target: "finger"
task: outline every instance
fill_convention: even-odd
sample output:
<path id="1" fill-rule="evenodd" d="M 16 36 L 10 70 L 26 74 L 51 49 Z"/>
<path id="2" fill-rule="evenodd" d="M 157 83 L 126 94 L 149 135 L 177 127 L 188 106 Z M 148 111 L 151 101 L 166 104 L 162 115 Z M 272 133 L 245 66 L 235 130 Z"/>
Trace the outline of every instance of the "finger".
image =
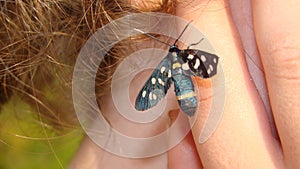
<path id="1" fill-rule="evenodd" d="M 243 53 L 237 32 L 233 26 L 227 1 L 211 1 L 192 1 L 196 4 L 187 6 L 178 6 L 177 13 L 188 20 L 193 20 L 193 22 L 207 37 L 212 43 L 221 58 L 220 64 L 222 64 L 225 78 L 226 97 L 223 117 L 215 133 L 210 137 L 208 141 L 203 144 L 199 144 L 197 140 L 199 136 L 204 122 L 208 112 L 209 112 L 211 100 L 206 98 L 201 92 L 201 85 L 200 87 L 201 99 L 199 113 L 199 117 L 192 128 L 200 158 L 204 168 L 273 168 L 280 166 L 280 152 L 278 149 L 277 142 L 273 138 L 264 107 L 256 90 L 250 78 L 244 58 Z"/>
<path id="2" fill-rule="evenodd" d="M 286 165 L 290 168 L 296 168 L 300 166 L 300 116 L 299 112 L 300 96 L 300 33 L 300 23 L 295 19 L 300 17 L 300 1 L 295 0 L 287 1 L 254 0 L 253 3 L 253 15 L 255 32 L 264 67 L 271 104 L 277 128 L 279 133 Z"/>
<path id="3" fill-rule="evenodd" d="M 185 138 L 173 148 L 172 149 L 168 151 L 168 168 L 171 169 L 181 169 L 185 168 L 192 169 L 201 169 L 202 167 L 197 150 L 194 142 L 193 137 L 191 132 L 189 132 Z M 178 117 L 179 110 L 175 110 L 168 113 L 172 124 Z M 180 123 L 184 123 L 188 125 L 190 125 L 187 123 L 189 123 L 187 118 L 183 119 L 181 119 Z"/>
<path id="4" fill-rule="evenodd" d="M 234 0 L 230 1 L 230 8 L 233 20 L 234 23 L 238 31 L 242 41 L 245 55 L 249 72 L 257 90 L 258 90 L 266 109 L 274 137 L 278 138 L 277 130 L 275 125 L 269 99 L 268 94 L 264 72 L 259 53 L 257 48 L 256 41 L 253 28 L 253 22 L 252 15 L 251 0 L 239 0 L 241 1 Z"/>

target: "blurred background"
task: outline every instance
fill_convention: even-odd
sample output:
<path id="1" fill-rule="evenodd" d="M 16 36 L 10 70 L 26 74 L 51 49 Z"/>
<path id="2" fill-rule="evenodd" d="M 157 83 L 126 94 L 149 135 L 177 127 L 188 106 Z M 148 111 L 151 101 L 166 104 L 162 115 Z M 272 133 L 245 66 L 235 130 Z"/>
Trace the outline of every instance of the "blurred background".
<path id="1" fill-rule="evenodd" d="M 31 107 L 18 96 L 13 96 L 9 101 L 2 105 L 2 109 L 0 111 L 0 169 L 55 169 L 66 168 L 76 151 L 83 136 L 82 130 L 78 127 L 68 131 L 58 132 L 49 125 L 45 124 L 39 117 L 38 113 L 34 111 Z"/>

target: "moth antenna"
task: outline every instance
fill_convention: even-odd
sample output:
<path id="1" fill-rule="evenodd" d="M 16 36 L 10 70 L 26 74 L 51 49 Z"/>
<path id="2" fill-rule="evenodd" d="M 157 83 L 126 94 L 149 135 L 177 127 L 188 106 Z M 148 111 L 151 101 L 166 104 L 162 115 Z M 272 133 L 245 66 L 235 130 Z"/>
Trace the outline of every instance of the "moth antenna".
<path id="1" fill-rule="evenodd" d="M 169 44 L 165 42 L 164 42 L 153 36 L 139 29 L 135 28 L 134 30 L 146 35 L 151 38 L 159 42 L 169 46 L 173 46 Z"/>
<path id="2" fill-rule="evenodd" d="M 203 37 L 201 40 L 195 43 L 190 44 L 187 48 L 188 49 L 192 46 L 198 45 L 200 43 L 205 39 Z"/>
<path id="3" fill-rule="evenodd" d="M 190 24 L 193 20 L 191 20 L 185 27 L 179 36 L 175 41 L 173 45 L 174 47 L 178 41 L 181 37 Z"/>

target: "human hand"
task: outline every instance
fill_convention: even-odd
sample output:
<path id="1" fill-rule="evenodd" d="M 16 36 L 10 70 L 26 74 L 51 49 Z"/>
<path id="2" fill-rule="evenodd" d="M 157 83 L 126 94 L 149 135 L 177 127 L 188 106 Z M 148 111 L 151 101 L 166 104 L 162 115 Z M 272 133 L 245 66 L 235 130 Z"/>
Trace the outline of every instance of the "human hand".
<path id="1" fill-rule="evenodd" d="M 248 25 L 255 34 L 251 32 L 239 35 L 236 26 L 242 31 L 246 29 L 242 23 L 232 19 L 232 15 L 236 18 L 243 16 L 245 10 L 249 10 L 250 6 L 240 6 L 244 1 L 229 1 L 224 0 L 218 1 L 199 1 L 195 0 L 189 5 L 180 4 L 177 9 L 177 15 L 193 22 L 207 37 L 214 47 L 220 57 L 225 79 L 226 97 L 223 117 L 217 129 L 207 142 L 200 144 L 198 141 L 200 130 L 209 111 L 209 107 L 205 106 L 212 101 L 205 95 L 201 95 L 198 116 L 192 130 L 178 145 L 163 155 L 151 158 L 129 159 L 116 156 L 108 153 L 99 148 L 88 139 L 84 141 L 77 156 L 72 163 L 71 168 L 116 168 L 166 168 L 179 169 L 186 168 L 190 169 L 197 168 L 284 168 L 296 168 L 300 166 L 300 136 L 299 132 L 300 126 L 300 116 L 297 112 L 297 104 L 300 100 L 300 89 L 297 85 L 300 75 L 299 41 L 300 23 L 293 21 L 300 7 L 300 3 L 295 1 L 291 2 L 271 2 L 263 0 L 252 1 L 253 9 L 253 19 L 251 15 L 244 16 L 249 21 L 254 20 L 253 30 L 250 21 Z M 280 141 L 272 135 L 272 127 L 269 121 L 266 109 L 253 81 L 247 66 L 241 39 L 244 40 L 245 49 L 252 48 L 246 45 L 253 45 L 245 37 L 255 38 L 260 55 L 255 55 L 255 51 L 245 51 L 254 59 L 261 58 L 272 110 Z M 175 110 L 170 113 L 173 120 L 178 112 Z M 206 82 L 196 80 L 198 85 L 202 85 Z"/>
<path id="2" fill-rule="evenodd" d="M 198 14 L 187 9 L 181 8 L 182 12 L 177 14 L 189 20 L 197 20 L 199 29 L 203 31 L 212 43 L 221 57 L 221 63 L 224 70 L 226 91 L 226 97 L 223 117 L 221 122 L 213 136 L 204 144 L 196 144 L 202 164 L 206 168 L 299 168 L 300 164 L 300 136 L 299 132 L 300 126 L 300 118 L 298 105 L 300 102 L 300 89 L 298 85 L 300 72 L 299 44 L 300 24 L 293 19 L 299 17 L 299 2 L 294 1 L 286 2 L 263 1 L 252 1 L 253 10 L 252 8 L 253 15 L 246 15 L 251 5 L 246 1 L 230 1 L 229 5 L 227 1 L 209 1 L 206 6 L 199 3 L 199 10 L 202 5 L 206 7 Z M 267 113 L 262 101 L 255 87 L 247 67 L 243 47 L 241 43 L 241 36 L 244 41 L 245 49 L 251 49 L 251 40 L 256 39 L 258 49 L 260 55 L 255 55 L 247 56 L 254 60 L 260 60 L 261 58 L 265 77 L 259 77 L 266 78 L 267 90 L 271 104 L 271 109 L 275 119 L 275 123 L 280 141 L 273 136 L 271 130 L 271 125 L 267 117 Z M 203 121 L 199 120 L 193 128 L 194 139 L 199 137 L 199 129 Z M 237 26 L 242 33 L 240 37 L 235 26 Z M 245 50 L 248 53 L 254 54 L 258 52 Z M 249 27 L 254 29 L 251 31 L 245 32 Z M 232 14 L 235 19 L 235 23 L 232 18 Z M 256 77 L 260 74 L 252 74 Z M 250 24 L 253 18 L 253 25 Z M 259 81 L 258 84 L 264 84 Z"/>

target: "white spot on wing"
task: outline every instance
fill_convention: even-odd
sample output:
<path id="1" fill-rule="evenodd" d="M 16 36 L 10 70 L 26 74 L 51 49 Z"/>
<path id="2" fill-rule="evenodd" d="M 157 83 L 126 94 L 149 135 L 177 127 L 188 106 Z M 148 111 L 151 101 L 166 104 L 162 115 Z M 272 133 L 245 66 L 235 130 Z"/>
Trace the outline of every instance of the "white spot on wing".
<path id="1" fill-rule="evenodd" d="M 158 78 L 158 83 L 162 85 L 163 86 L 166 84 L 161 80 L 163 79 Z"/>
<path id="2" fill-rule="evenodd" d="M 152 94 L 153 96 L 152 92 L 150 92 L 149 97 L 150 101 L 151 100 L 153 99 Z"/>
<path id="3" fill-rule="evenodd" d="M 159 77 L 158 79 L 158 83 L 161 84 L 162 82 L 162 81 Z"/>
<path id="4" fill-rule="evenodd" d="M 194 55 L 189 54 L 187 58 L 191 60 L 194 58 Z"/>
<path id="5" fill-rule="evenodd" d="M 168 72 L 168 78 L 170 78 L 172 76 L 171 71 L 170 69 Z"/>
<path id="6" fill-rule="evenodd" d="M 164 72 L 166 68 L 163 66 L 162 68 L 161 66 L 160 72 L 163 73 Z"/>
<path id="7" fill-rule="evenodd" d="M 200 67 L 200 62 L 198 58 L 197 57 L 194 67 L 194 69 L 198 69 L 199 65 Z"/>
<path id="8" fill-rule="evenodd" d="M 142 93 L 142 97 L 145 98 L 146 94 L 146 93 L 145 89 Z"/>
<path id="9" fill-rule="evenodd" d="M 161 78 L 156 79 L 158 80 L 158 83 L 164 86 L 165 84 L 161 79 Z"/>
<path id="10" fill-rule="evenodd" d="M 177 55 L 177 53 L 176 52 L 172 52 L 172 56 L 176 57 Z"/>
<path id="11" fill-rule="evenodd" d="M 189 70 L 189 67 L 187 63 L 183 63 L 185 64 L 182 64 L 182 69 L 185 70 Z"/>
<path id="12" fill-rule="evenodd" d="M 213 62 L 216 63 L 217 61 L 216 57 L 215 59 L 214 57 Z"/>
<path id="13" fill-rule="evenodd" d="M 211 65 L 209 65 L 209 68 L 212 72 L 213 70 L 213 66 Z"/>
<path id="14" fill-rule="evenodd" d="M 208 74 L 211 74 L 211 70 L 209 68 L 207 71 Z"/>
<path id="15" fill-rule="evenodd" d="M 154 94 L 152 95 L 153 99 L 154 100 L 158 99 L 157 98 L 156 94 Z"/>
<path id="16" fill-rule="evenodd" d="M 156 79 L 154 78 L 152 78 L 151 81 L 153 85 L 156 83 Z"/>
<path id="17" fill-rule="evenodd" d="M 202 62 L 206 62 L 206 57 L 203 55 L 201 55 L 200 58 Z"/>

